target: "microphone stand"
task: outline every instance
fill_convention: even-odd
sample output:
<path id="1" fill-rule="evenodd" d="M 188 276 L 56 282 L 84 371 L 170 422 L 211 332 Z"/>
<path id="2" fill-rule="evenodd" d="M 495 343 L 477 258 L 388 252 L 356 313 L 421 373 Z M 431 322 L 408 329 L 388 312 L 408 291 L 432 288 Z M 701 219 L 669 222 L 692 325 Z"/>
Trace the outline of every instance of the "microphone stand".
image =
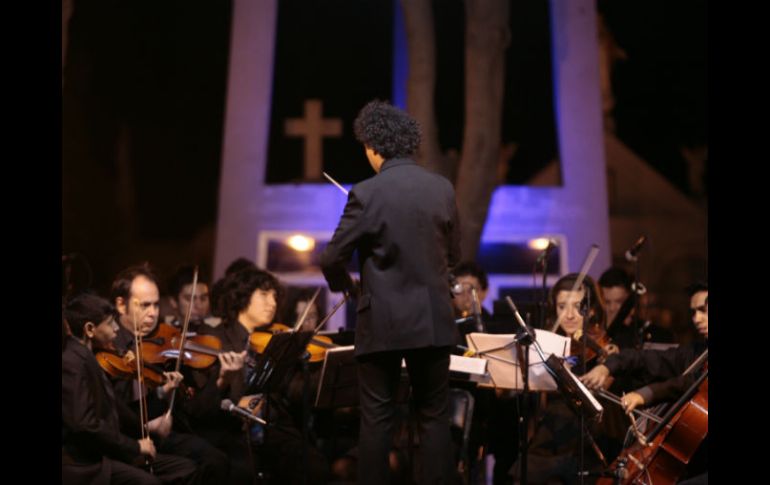
<path id="1" fill-rule="evenodd" d="M 602 463 L 605 469 L 609 467 L 603 454 L 593 438 L 585 422 L 585 411 L 581 405 L 578 410 L 579 425 L 580 429 L 578 474 L 581 485 L 584 483 L 586 477 L 592 475 L 589 471 L 585 469 L 585 440 L 587 439 L 592 448 Z M 588 322 L 590 317 L 591 299 L 591 293 L 587 284 L 583 281 L 584 299 L 581 303 L 579 311 L 583 318 L 582 327 L 583 335 L 587 336 Z M 581 376 L 587 372 L 587 348 L 586 339 L 583 344 L 581 350 Z"/>
<path id="2" fill-rule="evenodd" d="M 547 306 L 547 276 L 548 258 L 544 257 L 542 260 L 542 272 L 541 295 L 539 306 L 540 313 L 539 317 L 538 328 L 545 328 L 545 318 Z"/>
<path id="3" fill-rule="evenodd" d="M 640 266 L 638 257 L 634 257 L 634 281 L 632 284 L 632 290 L 637 294 L 634 319 L 632 319 L 633 323 L 635 348 L 639 349 L 642 347 L 643 339 L 639 333 L 639 322 L 641 315 L 641 295 L 646 291 L 640 280 Z"/>
<path id="4" fill-rule="evenodd" d="M 584 483 L 585 476 L 587 472 L 584 468 L 585 466 L 585 459 L 584 442 L 587 431 L 585 427 L 585 418 L 582 406 L 579 410 L 579 425 L 581 432 L 579 442 L 579 462 L 578 466 L 581 485 Z M 584 281 L 583 285 L 585 306 L 581 301 L 580 308 L 580 313 L 582 316 L 582 327 L 583 335 L 587 335 L 588 325 L 587 325 L 591 307 L 590 294 L 590 290 Z M 581 349 L 581 365 L 582 369 L 581 376 L 587 372 L 587 346 L 584 342 Z"/>
<path id="5" fill-rule="evenodd" d="M 634 341 L 634 347 L 637 349 L 641 349 L 644 340 L 640 332 L 645 328 L 639 329 L 639 322 L 641 319 L 641 296 L 647 291 L 645 286 L 640 282 L 640 268 L 638 251 L 635 252 L 638 254 L 633 254 L 628 250 L 626 254 L 626 259 L 634 264 L 634 281 L 632 282 L 631 289 L 636 298 L 635 303 L 635 311 L 634 318 L 632 318 Z"/>
<path id="6" fill-rule="evenodd" d="M 522 331 L 516 339 L 516 343 L 519 347 L 523 346 L 523 357 L 521 369 L 522 373 L 523 383 L 521 414 L 519 418 L 519 425 L 520 457 L 521 461 L 520 470 L 520 482 L 526 485 L 528 472 L 528 448 L 529 408 L 528 404 L 530 399 L 529 376 L 529 355 L 530 345 L 535 344 L 536 351 L 539 353 L 543 362 L 546 360 L 540 348 L 535 341 L 535 336 L 530 332 L 529 328 L 522 318 L 510 296 L 506 296 L 506 301 L 513 311 L 516 320 L 521 327 Z"/>

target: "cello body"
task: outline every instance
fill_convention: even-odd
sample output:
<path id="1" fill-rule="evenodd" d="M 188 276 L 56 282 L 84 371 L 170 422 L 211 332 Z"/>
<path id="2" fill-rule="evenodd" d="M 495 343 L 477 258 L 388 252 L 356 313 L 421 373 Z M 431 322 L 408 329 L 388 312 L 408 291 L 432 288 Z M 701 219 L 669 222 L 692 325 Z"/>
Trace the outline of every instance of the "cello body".
<path id="1" fill-rule="evenodd" d="M 708 433 L 708 382 L 707 373 L 696 382 L 698 386 L 696 394 L 682 405 L 670 419 L 653 432 L 654 436 L 650 442 L 644 445 L 638 440 L 622 452 L 609 468 L 614 478 L 606 477 L 600 478 L 596 483 L 602 485 L 623 484 L 674 485 L 685 471 L 686 466 Z"/>

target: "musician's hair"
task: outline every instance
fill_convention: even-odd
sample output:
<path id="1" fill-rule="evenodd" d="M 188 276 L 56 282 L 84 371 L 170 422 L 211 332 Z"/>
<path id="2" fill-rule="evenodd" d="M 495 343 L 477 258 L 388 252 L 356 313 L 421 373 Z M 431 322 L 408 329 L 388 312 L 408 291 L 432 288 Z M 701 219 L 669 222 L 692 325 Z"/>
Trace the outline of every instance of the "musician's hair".
<path id="1" fill-rule="evenodd" d="M 112 284 L 110 296 L 112 303 L 116 301 L 117 297 L 121 297 L 125 300 L 129 300 L 130 296 L 131 286 L 135 278 L 142 276 L 156 284 L 160 288 L 156 274 L 148 262 L 126 268 L 117 274 Z"/>
<path id="2" fill-rule="evenodd" d="M 297 312 L 297 305 L 300 301 L 309 303 L 312 298 L 315 291 L 315 287 L 298 287 L 288 289 L 285 301 L 278 313 L 280 316 L 280 322 L 291 325 L 295 323 L 301 315 Z M 322 293 L 314 303 L 318 316 L 319 321 L 326 317 L 323 307 L 320 302 L 323 297 Z"/>
<path id="3" fill-rule="evenodd" d="M 365 105 L 358 113 L 353 126 L 356 139 L 366 146 L 372 149 L 386 160 L 394 158 L 405 158 L 415 153 L 420 145 L 421 132 L 419 124 L 406 112 L 386 102 L 375 100 Z"/>
<path id="4" fill-rule="evenodd" d="M 602 273 L 598 281 L 599 286 L 603 288 L 609 288 L 618 286 L 626 289 L 630 294 L 631 290 L 631 278 L 626 271 L 618 267 L 611 267 Z"/>
<path id="5" fill-rule="evenodd" d="M 704 292 L 702 291 L 708 292 L 708 286 L 707 282 L 701 280 L 697 280 L 686 287 L 687 296 L 691 298 L 694 295 L 699 292 Z"/>
<path id="6" fill-rule="evenodd" d="M 486 273 L 480 265 L 475 262 L 469 261 L 458 263 L 458 265 L 452 271 L 455 277 L 464 276 L 473 276 L 478 280 L 482 290 L 488 290 L 488 278 Z"/>
<path id="7" fill-rule="evenodd" d="M 273 289 L 276 293 L 276 304 L 280 306 L 283 290 L 278 280 L 269 272 L 253 267 L 248 267 L 233 273 L 223 279 L 219 289 L 222 293 L 218 296 L 217 305 L 217 311 L 230 322 L 236 322 L 240 313 L 248 308 L 253 293 L 257 290 L 269 291 Z"/>
<path id="8" fill-rule="evenodd" d="M 195 265 L 191 264 L 185 264 L 177 267 L 168 282 L 168 290 L 169 296 L 175 300 L 179 298 L 180 293 L 185 286 L 192 284 L 195 272 Z M 198 284 L 208 284 L 208 279 L 206 276 L 206 271 L 202 266 L 199 270 Z"/>
<path id="9" fill-rule="evenodd" d="M 583 289 L 588 288 L 590 302 L 589 323 L 599 323 L 602 327 L 606 327 L 606 316 L 600 294 L 595 283 L 591 277 L 586 275 L 583 281 Z M 576 273 L 570 273 L 560 278 L 550 290 L 548 298 L 548 317 L 552 325 L 556 321 L 557 317 L 556 308 L 556 299 L 560 291 L 571 291 L 579 275 Z"/>
<path id="10" fill-rule="evenodd" d="M 110 316 L 117 317 L 117 313 L 115 307 L 107 300 L 94 294 L 86 293 L 82 293 L 68 301 L 63 312 L 63 318 L 69 326 L 70 332 L 77 338 L 82 338 L 85 324 L 89 322 L 98 325 Z"/>

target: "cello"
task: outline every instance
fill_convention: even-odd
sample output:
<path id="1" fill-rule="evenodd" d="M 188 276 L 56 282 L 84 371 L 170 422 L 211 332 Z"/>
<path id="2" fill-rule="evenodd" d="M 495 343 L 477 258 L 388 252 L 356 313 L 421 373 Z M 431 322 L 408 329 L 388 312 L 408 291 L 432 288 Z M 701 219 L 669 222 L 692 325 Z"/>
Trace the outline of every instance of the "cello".
<path id="1" fill-rule="evenodd" d="M 597 485 L 610 485 L 614 483 L 629 484 L 650 484 L 661 485 L 674 484 L 684 472 L 687 465 L 708 433 L 708 370 L 706 362 L 705 370 L 676 402 L 646 436 L 639 434 L 637 440 L 629 447 L 624 449 L 610 467 L 610 477 L 605 476 L 596 481 Z M 683 375 L 707 358 L 707 351 L 696 360 Z"/>

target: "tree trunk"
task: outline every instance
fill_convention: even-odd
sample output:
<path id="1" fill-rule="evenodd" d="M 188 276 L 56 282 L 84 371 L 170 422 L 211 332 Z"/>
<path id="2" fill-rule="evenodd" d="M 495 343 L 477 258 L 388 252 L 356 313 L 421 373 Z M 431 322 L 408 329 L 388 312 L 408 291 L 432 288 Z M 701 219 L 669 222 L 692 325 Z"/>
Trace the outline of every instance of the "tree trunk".
<path id="1" fill-rule="evenodd" d="M 432 4 L 431 0 L 401 0 L 404 17 L 408 48 L 409 75 L 407 89 L 407 111 L 421 124 L 422 138 L 417 160 L 420 164 L 431 170 L 446 176 L 452 180 L 444 162 L 438 141 L 438 132 L 434 104 L 436 75 L 435 64 L 435 34 Z"/>
<path id="2" fill-rule="evenodd" d="M 74 6 L 73 4 L 74 0 L 62 0 L 62 76 L 62 90 L 64 85 L 64 70 L 66 63 L 66 57 L 68 42 L 68 31 L 70 19 L 71 18 Z"/>
<path id="3" fill-rule="evenodd" d="M 466 0 L 465 73 L 465 123 L 461 157 L 456 186 L 457 199 L 461 228 L 461 248 L 464 260 L 475 260 L 492 195 L 497 183 L 497 168 L 501 147 L 501 133 L 505 70 L 505 51 L 510 42 L 510 33 L 508 25 L 509 9 L 508 0 Z"/>

